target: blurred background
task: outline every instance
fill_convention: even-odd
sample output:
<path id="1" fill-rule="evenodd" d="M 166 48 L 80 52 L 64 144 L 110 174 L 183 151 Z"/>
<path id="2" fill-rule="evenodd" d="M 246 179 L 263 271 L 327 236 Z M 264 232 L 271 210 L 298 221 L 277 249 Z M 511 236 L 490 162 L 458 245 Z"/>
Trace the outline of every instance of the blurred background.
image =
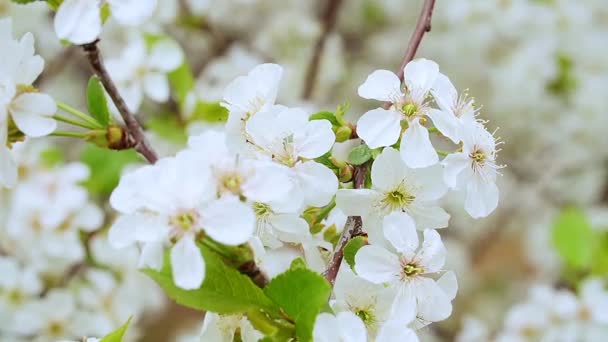
<path id="1" fill-rule="evenodd" d="M 484 341 L 464 334 L 470 330 L 500 331 L 511 307 L 527 299 L 529 288 L 539 284 L 575 292 L 585 278 L 608 275 L 608 113 L 608 5 L 605 0 L 437 0 L 430 33 L 426 34 L 416 56 L 435 60 L 457 88 L 473 98 L 488 126 L 504 142 L 497 161 L 506 165 L 500 178 L 501 199 L 497 211 L 483 220 L 471 220 L 456 199 L 447 199 L 444 206 L 452 215 L 449 228 L 441 230 L 448 249 L 448 268 L 457 272 L 460 288 L 451 318 L 422 330 L 423 341 Z M 179 42 L 197 84 L 190 97 L 209 106 L 176 105 L 175 100 L 160 104 L 145 100 L 138 112 L 156 149 L 168 156 L 184 146 L 186 135 L 220 124 L 222 114 L 214 112 L 228 82 L 262 62 L 275 62 L 286 68 L 277 102 L 316 110 L 331 110 L 347 101 L 350 105 L 347 115 L 353 121 L 376 104 L 357 97 L 356 89 L 375 69 L 397 70 L 422 6 L 422 0 L 338 0 L 335 24 L 327 34 L 326 6 L 334 0 L 182 0 L 160 0 L 155 14 L 142 28 L 121 27 L 110 19 L 105 26 L 100 45 L 106 60 L 120 58 L 133 39 L 163 34 Z M 187 341 L 200 330 L 201 315 L 172 305 L 152 283 L 136 272 L 135 255 L 116 255 L 105 243 L 103 229 L 113 218 L 106 201 L 122 170 L 139 162 L 133 152 L 108 152 L 75 140 L 47 138 L 18 146 L 22 180 L 37 175 L 14 190 L 1 192 L 0 225 L 3 251 L 29 263 L 16 274 L 24 274 L 31 263 L 44 270 L 40 281 L 71 293 L 98 293 L 99 302 L 81 304 L 77 294 L 74 306 L 85 305 L 90 313 L 85 324 L 116 327 L 135 311 L 134 341 Z M 61 45 L 53 32 L 52 13 L 44 2 L 23 6 L 0 0 L 0 17 L 12 16 L 16 37 L 31 31 L 36 39 L 37 52 L 46 60 L 45 70 L 35 85 L 55 98 L 81 109 L 86 108 L 84 92 L 90 71 L 80 48 Z M 72 255 L 67 257 L 66 242 L 55 236 L 56 245 L 40 247 L 40 255 L 31 256 L 33 236 L 39 238 L 31 211 L 33 197 L 64 203 L 50 192 L 57 188 L 78 192 L 82 201 L 70 205 L 72 219 L 94 206 L 87 218 L 91 233 L 74 234 Z M 321 35 L 326 37 L 319 59 L 319 70 L 308 91 L 306 80 L 315 47 Z M 0 318 L 10 316 L 11 294 L 5 287 Z M 105 260 L 96 272 L 79 271 L 89 260 Z M 16 237 L 8 231 L 17 223 L 33 231 Z M 68 279 L 73 272 L 83 279 L 74 282 Z M 38 204 L 37 215 L 50 209 Z"/>

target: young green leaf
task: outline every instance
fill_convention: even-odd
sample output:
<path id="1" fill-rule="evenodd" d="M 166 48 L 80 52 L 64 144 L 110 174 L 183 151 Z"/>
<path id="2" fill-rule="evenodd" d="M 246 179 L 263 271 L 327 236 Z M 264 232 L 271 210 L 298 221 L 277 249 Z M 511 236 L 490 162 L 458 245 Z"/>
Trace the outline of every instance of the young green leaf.
<path id="1" fill-rule="evenodd" d="M 361 165 L 368 161 L 372 158 L 372 152 L 367 145 L 363 144 L 356 147 L 351 150 L 348 156 L 348 162 L 354 165 Z"/>
<path id="2" fill-rule="evenodd" d="M 339 123 L 334 113 L 327 111 L 322 111 L 312 114 L 309 118 L 309 120 L 327 120 L 332 123 L 331 124 L 335 126 L 339 126 Z"/>
<path id="3" fill-rule="evenodd" d="M 204 121 L 214 123 L 221 123 L 227 121 L 228 115 L 228 110 L 221 106 L 219 102 L 201 102 L 199 101 L 196 106 L 191 116 L 190 121 Z"/>
<path id="4" fill-rule="evenodd" d="M 360 236 L 356 236 L 347 243 L 343 250 L 344 254 L 344 259 L 353 270 L 355 265 L 355 256 L 359 249 L 368 243 L 366 237 Z"/>
<path id="5" fill-rule="evenodd" d="M 577 268 L 585 269 L 589 267 L 592 260 L 592 247 L 594 243 L 594 235 L 591 227 L 584 213 L 576 208 L 565 208 L 557 218 L 553 226 L 552 237 L 553 243 L 557 251 L 565 262 L 572 267 Z"/>
<path id="6" fill-rule="evenodd" d="M 108 126 L 110 122 L 110 114 L 104 89 L 100 81 L 96 76 L 92 76 L 89 80 L 87 88 L 87 106 L 88 110 L 92 117 L 104 127 Z"/>
<path id="7" fill-rule="evenodd" d="M 132 319 L 132 317 L 130 317 L 121 327 L 100 339 L 100 342 L 122 342 L 123 340 L 124 335 Z"/>
<path id="8" fill-rule="evenodd" d="M 205 262 L 205 279 L 201 287 L 195 290 L 185 290 L 178 287 L 173 283 L 171 266 L 169 260 L 169 253 L 166 254 L 163 269 L 158 271 L 149 268 L 142 271 L 157 282 L 165 291 L 167 295 L 181 305 L 203 311 L 211 311 L 221 314 L 228 314 L 243 313 L 257 309 L 273 310 L 274 305 L 261 289 L 254 284 L 251 279 L 226 265 L 219 256 L 204 246 L 200 246 Z"/>
<path id="9" fill-rule="evenodd" d="M 283 309 L 286 314 L 296 323 L 296 334 L 299 342 L 305 342 L 312 341 L 312 332 L 317 314 L 326 307 L 331 291 L 331 286 L 324 277 L 308 269 L 300 268 L 293 268 L 277 276 L 268 284 L 264 290 L 265 294 Z"/>
<path id="10" fill-rule="evenodd" d="M 181 109 L 185 106 L 187 97 L 190 92 L 194 87 L 195 81 L 194 76 L 193 76 L 188 63 L 184 61 L 182 65 L 168 74 L 169 79 L 173 92 L 178 103 Z"/>
<path id="11" fill-rule="evenodd" d="M 116 151 L 98 147 L 92 144 L 87 144 L 81 154 L 80 160 L 89 167 L 91 173 L 89 179 L 83 184 L 91 193 L 101 195 L 109 195 L 118 184 L 122 172 L 125 166 L 140 163 L 141 159 L 136 151 L 132 150 Z"/>
<path id="12" fill-rule="evenodd" d="M 187 141 L 188 137 L 185 131 L 185 128 L 180 125 L 180 124 L 174 116 L 163 116 L 161 117 L 154 117 L 148 120 L 146 123 L 147 128 L 157 134 L 162 138 L 174 143 L 181 145 L 185 145 Z"/>

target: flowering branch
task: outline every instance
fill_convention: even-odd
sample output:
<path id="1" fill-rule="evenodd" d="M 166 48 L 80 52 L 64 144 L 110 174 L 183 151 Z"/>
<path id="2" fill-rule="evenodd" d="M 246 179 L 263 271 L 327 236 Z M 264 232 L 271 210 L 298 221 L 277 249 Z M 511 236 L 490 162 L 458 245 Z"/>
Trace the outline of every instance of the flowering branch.
<path id="1" fill-rule="evenodd" d="M 93 71 L 99 78 L 110 97 L 120 113 L 126 125 L 129 135 L 134 141 L 134 149 L 141 154 L 149 163 L 154 164 L 158 159 L 157 155 L 152 149 L 149 144 L 140 125 L 128 108 L 125 102 L 112 80 L 103 63 L 98 46 L 99 39 L 94 42 L 82 45 Z"/>
<path id="2" fill-rule="evenodd" d="M 403 60 L 396 74 L 402 82 L 404 78 L 404 68 L 414 57 L 425 33 L 431 31 L 431 21 L 435 0 L 426 0 L 420 14 L 415 30 L 410 38 Z M 333 284 L 339 270 L 344 254 L 344 248 L 351 239 L 362 234 L 362 221 L 360 216 L 349 216 L 337 248 L 332 257 L 327 270 L 324 274 L 327 280 Z M 360 189 L 364 187 L 366 175 L 369 170 L 369 166 L 363 165 L 355 168 L 354 185 L 354 189 Z M 384 108 L 388 109 L 392 104 L 388 102 L 384 104 Z"/>
<path id="3" fill-rule="evenodd" d="M 313 54 L 307 69 L 304 87 L 302 97 L 303 99 L 307 100 L 311 98 L 319 67 L 320 60 L 327 37 L 335 25 L 338 11 L 343 0 L 329 0 L 322 18 L 322 32 L 317 41 L 313 51 Z"/>
<path id="4" fill-rule="evenodd" d="M 324 275 L 329 282 L 333 284 L 338 273 L 344 254 L 344 249 L 347 243 L 353 238 L 362 234 L 362 220 L 360 216 L 349 216 L 346 223 L 342 234 L 338 243 L 338 247 L 332 256 L 332 258 Z M 362 165 L 354 168 L 354 188 L 359 189 L 363 188 L 365 184 L 365 180 L 369 167 L 366 163 Z"/>

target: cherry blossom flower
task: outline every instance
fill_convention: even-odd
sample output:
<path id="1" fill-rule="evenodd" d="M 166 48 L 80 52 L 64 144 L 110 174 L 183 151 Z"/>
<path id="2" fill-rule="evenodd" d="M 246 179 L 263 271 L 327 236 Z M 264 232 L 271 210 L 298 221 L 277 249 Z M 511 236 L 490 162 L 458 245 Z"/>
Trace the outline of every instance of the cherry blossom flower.
<path id="1" fill-rule="evenodd" d="M 371 282 L 378 284 L 388 283 L 393 287 L 398 289 L 393 305 L 393 312 L 397 319 L 403 317 L 408 318 L 408 306 L 415 306 L 418 318 L 424 323 L 439 321 L 445 319 L 451 314 L 452 308 L 451 301 L 455 296 L 457 289 L 456 278 L 452 272 L 446 272 L 437 281 L 430 277 L 439 273 L 445 262 L 446 251 L 439 234 L 435 230 L 427 229 L 423 231 L 424 241 L 420 246 L 417 232 L 413 220 L 405 213 L 395 212 L 385 217 L 383 223 L 383 231 L 388 244 L 387 249 L 375 244 L 363 246 L 357 253 L 355 257 L 355 270 L 358 275 Z"/>
<path id="2" fill-rule="evenodd" d="M 406 164 L 412 168 L 426 167 L 438 163 L 438 156 L 430 140 L 429 133 L 424 124 L 431 109 L 427 97 L 439 74 L 439 68 L 435 62 L 425 59 L 417 59 L 408 63 L 404 69 L 404 79 L 405 89 L 402 88 L 400 79 L 392 72 L 385 70 L 375 70 L 358 89 L 359 96 L 364 98 L 390 102 L 390 109 L 377 108 L 367 112 L 360 118 L 357 124 L 357 133 L 371 149 L 395 144 L 401 136 L 401 155 Z M 402 135 L 402 123 L 408 124 Z"/>
<path id="3" fill-rule="evenodd" d="M 494 211 L 498 204 L 499 192 L 495 182 L 500 166 L 496 164 L 496 142 L 492 134 L 488 132 L 480 122 L 472 122 L 471 124 L 465 125 L 462 134 L 463 143 L 462 152 L 451 153 L 442 162 L 445 168 L 444 179 L 448 187 L 466 190 L 465 209 L 474 219 L 487 216 Z"/>

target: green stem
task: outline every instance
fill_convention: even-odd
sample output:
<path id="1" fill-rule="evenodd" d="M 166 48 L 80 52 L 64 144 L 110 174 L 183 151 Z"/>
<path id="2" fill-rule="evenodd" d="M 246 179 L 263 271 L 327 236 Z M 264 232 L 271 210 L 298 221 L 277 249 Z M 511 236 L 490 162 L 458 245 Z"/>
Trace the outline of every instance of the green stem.
<path id="1" fill-rule="evenodd" d="M 53 115 L 53 119 L 70 124 L 76 126 L 93 130 L 99 128 L 86 122 L 82 122 L 82 121 L 69 118 L 61 116 L 56 114 L 57 115 Z"/>
<path id="2" fill-rule="evenodd" d="M 63 137 L 67 137 L 80 138 L 84 139 L 86 136 L 86 134 L 81 132 L 77 132 L 61 131 L 56 131 L 52 133 L 51 132 L 50 136 Z"/>
<path id="3" fill-rule="evenodd" d="M 98 128 L 103 129 L 104 127 L 98 122 L 90 116 L 66 104 L 59 101 L 56 101 L 57 106 L 62 110 L 75 116 L 89 123 L 96 128 Z"/>

